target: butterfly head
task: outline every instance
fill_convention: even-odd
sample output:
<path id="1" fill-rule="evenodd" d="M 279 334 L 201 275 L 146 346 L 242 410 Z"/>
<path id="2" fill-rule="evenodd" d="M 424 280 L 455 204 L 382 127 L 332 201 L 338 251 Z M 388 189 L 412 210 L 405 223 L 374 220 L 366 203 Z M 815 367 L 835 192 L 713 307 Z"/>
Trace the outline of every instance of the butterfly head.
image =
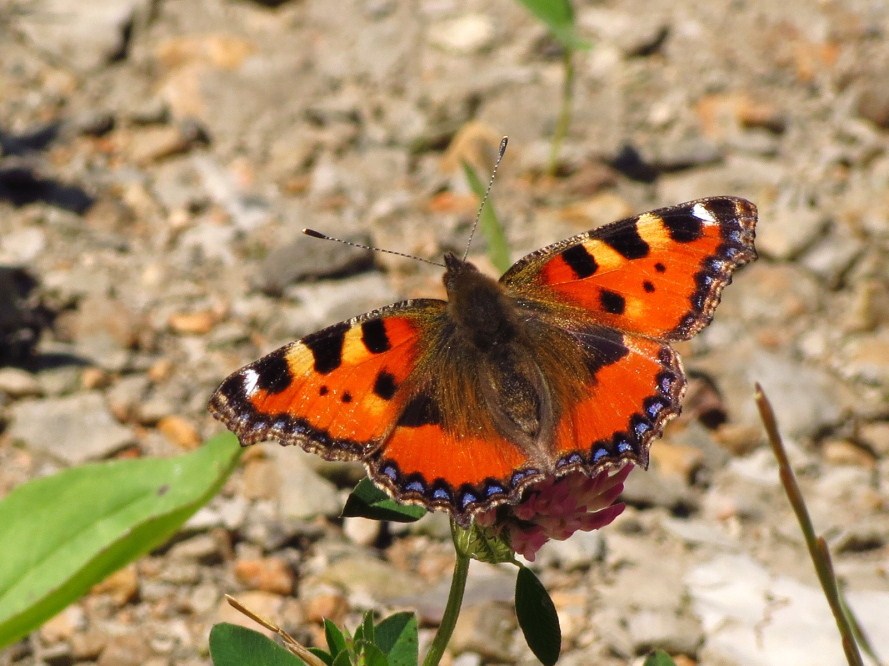
<path id="1" fill-rule="evenodd" d="M 468 340 L 481 349 L 487 349 L 494 345 L 505 343 L 513 337 L 515 320 L 514 307 L 497 281 L 479 271 L 473 264 L 448 253 L 445 257 L 446 271 L 443 279 L 448 295 L 448 311 L 451 319 Z"/>

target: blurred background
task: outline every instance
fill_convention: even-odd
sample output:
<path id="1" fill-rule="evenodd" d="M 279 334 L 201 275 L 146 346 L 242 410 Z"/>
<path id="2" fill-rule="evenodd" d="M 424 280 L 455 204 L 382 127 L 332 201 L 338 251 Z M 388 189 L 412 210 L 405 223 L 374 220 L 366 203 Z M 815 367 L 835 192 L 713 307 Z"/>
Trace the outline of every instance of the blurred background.
<path id="1" fill-rule="evenodd" d="M 207 397 L 223 377 L 256 357 L 317 328 L 406 297 L 443 295 L 439 271 L 427 265 L 303 237 L 302 227 L 432 259 L 464 246 L 477 206 L 460 165 L 466 159 L 486 179 L 500 135 L 511 139 L 492 197 L 515 258 L 550 242 L 647 209 L 710 195 L 742 195 L 759 205 L 758 261 L 737 274 L 708 330 L 679 347 L 692 380 L 683 415 L 652 448 L 652 468 L 630 476 L 626 512 L 608 529 L 546 546 L 535 566 L 560 612 L 564 664 L 628 664 L 653 647 L 664 647 L 681 664 L 842 664 L 842 652 L 756 414 L 751 384 L 761 381 L 774 404 L 817 529 L 826 536 L 852 605 L 884 659 L 889 658 L 889 401 L 889 4 L 864 0 L 760 2 L 709 0 L 575 2 L 575 31 L 587 45 L 570 53 L 520 2 L 356 0 L 318 1 L 33 0 L 0 3 L 0 491 L 93 460 L 176 455 L 222 429 L 206 412 Z M 217 621 L 244 621 L 221 598 L 229 592 L 309 644 L 321 639 L 320 618 L 353 624 L 367 608 L 417 608 L 427 641 L 443 609 L 453 552 L 444 516 L 429 516 L 409 528 L 337 518 L 344 496 L 362 472 L 360 467 L 324 464 L 296 450 L 266 445 L 251 449 L 220 494 L 166 546 L 120 571 L 23 641 L 0 654 L 1 664 L 207 664 L 207 631 Z M 514 624 L 512 570 L 474 565 L 449 664 L 535 663 Z M 568 129 L 557 147 L 568 60 L 573 68 Z M 494 273 L 479 236 L 471 258 Z"/>

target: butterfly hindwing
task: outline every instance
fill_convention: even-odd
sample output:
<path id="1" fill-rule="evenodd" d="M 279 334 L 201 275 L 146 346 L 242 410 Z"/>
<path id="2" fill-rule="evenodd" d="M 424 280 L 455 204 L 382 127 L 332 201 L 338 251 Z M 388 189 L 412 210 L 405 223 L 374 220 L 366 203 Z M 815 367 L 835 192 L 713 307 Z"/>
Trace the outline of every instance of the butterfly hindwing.
<path id="1" fill-rule="evenodd" d="M 284 444 L 297 444 L 328 459 L 361 459 L 384 440 L 408 399 L 404 388 L 417 364 L 428 328 L 445 306 L 444 301 L 418 300 L 398 304 L 328 327 L 272 352 L 228 377 L 211 397 L 210 408 L 246 445 L 266 439 L 275 439 Z"/>
<path id="2" fill-rule="evenodd" d="M 581 468 L 590 473 L 628 461 L 647 467 L 651 440 L 660 434 L 665 424 L 679 413 L 686 382 L 678 355 L 665 343 L 600 327 L 594 326 L 575 333 L 579 345 L 583 348 L 590 373 L 588 382 L 582 394 L 562 408 L 555 439 L 556 471 Z"/>
<path id="3" fill-rule="evenodd" d="M 501 284 L 518 295 L 558 305 L 579 308 L 598 323 L 620 330 L 662 340 L 688 339 L 709 323 L 723 287 L 730 282 L 733 270 L 757 257 L 753 245 L 756 207 L 746 200 L 730 197 L 713 197 L 646 213 L 601 227 L 539 250 L 518 261 L 501 279 Z"/>
<path id="4" fill-rule="evenodd" d="M 366 462 L 372 478 L 402 500 L 419 503 L 428 507 L 449 510 L 458 522 L 465 525 L 474 513 L 497 504 L 518 501 L 523 488 L 543 477 L 545 471 L 532 465 L 527 454 L 512 442 L 495 435 L 480 436 L 447 429 L 431 415 L 431 419 L 403 419 L 383 446 L 371 455 Z"/>

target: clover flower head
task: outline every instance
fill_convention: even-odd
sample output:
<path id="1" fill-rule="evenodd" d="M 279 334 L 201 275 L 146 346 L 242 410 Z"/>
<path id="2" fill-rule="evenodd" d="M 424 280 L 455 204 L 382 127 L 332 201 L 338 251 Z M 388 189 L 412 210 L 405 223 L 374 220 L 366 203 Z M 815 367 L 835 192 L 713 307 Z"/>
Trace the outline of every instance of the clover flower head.
<path id="1" fill-rule="evenodd" d="M 634 465 L 628 464 L 612 475 L 607 469 L 591 476 L 582 471 L 571 472 L 559 477 L 549 477 L 529 489 L 519 504 L 490 510 L 476 517 L 476 521 L 481 526 L 493 529 L 508 540 L 512 550 L 533 562 L 537 552 L 550 539 L 565 540 L 578 531 L 591 531 L 608 525 L 624 510 L 625 504 L 614 502 L 623 490 L 624 481 L 632 470 Z"/>

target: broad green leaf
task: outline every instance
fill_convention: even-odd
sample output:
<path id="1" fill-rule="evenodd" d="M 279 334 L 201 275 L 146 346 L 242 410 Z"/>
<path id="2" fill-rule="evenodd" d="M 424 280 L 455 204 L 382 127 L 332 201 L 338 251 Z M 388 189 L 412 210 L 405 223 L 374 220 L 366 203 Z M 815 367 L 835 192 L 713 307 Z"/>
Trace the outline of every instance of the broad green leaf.
<path id="1" fill-rule="evenodd" d="M 209 641 L 210 653 L 214 666 L 305 666 L 305 662 L 261 633 L 245 627 L 227 623 L 216 624 L 211 630 Z"/>
<path id="2" fill-rule="evenodd" d="M 375 485 L 369 479 L 365 478 L 360 481 L 349 496 L 342 512 L 342 517 L 362 517 L 377 520 L 386 520 L 394 522 L 413 522 L 425 515 L 426 510 L 418 505 L 401 504 L 395 501 Z"/>
<path id="3" fill-rule="evenodd" d="M 416 666 L 419 658 L 418 641 L 418 627 L 416 615 L 409 612 L 400 612 L 387 617 L 378 624 L 375 629 L 376 644 L 387 656 L 390 666 Z"/>
<path id="4" fill-rule="evenodd" d="M 325 637 L 330 654 L 334 658 L 347 649 L 347 640 L 342 631 L 331 621 L 325 618 L 324 623 Z"/>
<path id="5" fill-rule="evenodd" d="M 561 636 L 559 621 L 554 604 L 542 584 L 533 572 L 523 565 L 519 570 L 516 583 L 515 608 L 518 621 L 527 643 L 537 658 L 546 666 L 550 666 L 556 663 L 560 654 Z"/>
<path id="6" fill-rule="evenodd" d="M 567 49 L 590 49 L 590 44 L 577 35 L 573 9 L 570 0 L 520 0 L 518 1 L 547 26 L 557 40 Z"/>
<path id="7" fill-rule="evenodd" d="M 645 660 L 643 666 L 675 666 L 675 663 L 669 655 L 664 650 L 657 650 L 648 655 Z"/>
<path id="8" fill-rule="evenodd" d="M 496 213 L 492 200 L 489 198 L 481 212 L 480 221 L 480 228 L 488 244 L 488 256 L 495 267 L 503 273 L 511 266 L 510 252 L 503 228 Z M 481 199 L 485 197 L 486 187 L 469 163 L 462 161 L 462 168 L 473 193 Z"/>
<path id="9" fill-rule="evenodd" d="M 20 485 L 0 502 L 0 646 L 7 645 L 30 632 L 84 594 L 106 576 L 166 541 L 192 514 L 214 496 L 235 465 L 241 451 L 233 434 L 225 434 L 212 439 L 194 452 L 173 458 L 114 461 L 77 467 Z"/>

